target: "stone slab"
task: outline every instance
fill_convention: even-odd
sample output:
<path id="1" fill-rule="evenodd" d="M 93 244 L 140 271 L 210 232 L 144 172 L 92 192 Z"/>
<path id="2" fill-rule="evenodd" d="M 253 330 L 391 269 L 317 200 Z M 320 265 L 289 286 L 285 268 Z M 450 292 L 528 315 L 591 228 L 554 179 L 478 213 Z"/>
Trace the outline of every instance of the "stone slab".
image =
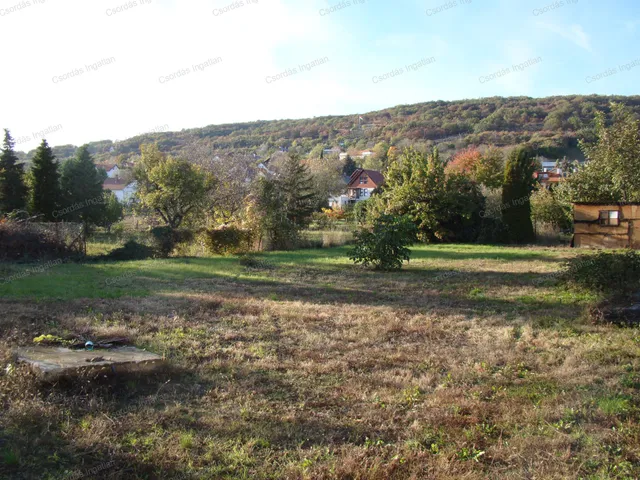
<path id="1" fill-rule="evenodd" d="M 98 349 L 93 351 L 79 350 L 73 350 L 61 347 L 33 346 L 17 349 L 17 362 L 29 363 L 37 371 L 43 379 L 50 380 L 61 377 L 86 375 L 113 374 L 142 371 L 149 371 L 161 366 L 164 362 L 161 356 L 144 350 L 129 346 L 106 349 Z"/>

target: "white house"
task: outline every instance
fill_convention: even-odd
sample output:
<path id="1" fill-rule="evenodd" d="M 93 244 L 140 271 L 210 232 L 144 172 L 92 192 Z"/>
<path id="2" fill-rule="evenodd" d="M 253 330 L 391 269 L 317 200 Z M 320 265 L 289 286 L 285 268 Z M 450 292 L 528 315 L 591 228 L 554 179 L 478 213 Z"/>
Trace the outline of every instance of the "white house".
<path id="1" fill-rule="evenodd" d="M 103 185 L 103 189 L 112 191 L 118 200 L 120 202 L 124 204 L 129 203 L 132 199 L 136 192 L 137 188 L 137 182 L 128 182 L 117 177 L 115 178 L 110 178 L 106 179 Z"/>
<path id="2" fill-rule="evenodd" d="M 98 163 L 97 165 L 96 163 L 96 168 L 100 168 L 104 169 L 107 173 L 108 178 L 115 178 L 119 176 L 120 171 L 119 167 L 115 164 L 103 163 Z"/>

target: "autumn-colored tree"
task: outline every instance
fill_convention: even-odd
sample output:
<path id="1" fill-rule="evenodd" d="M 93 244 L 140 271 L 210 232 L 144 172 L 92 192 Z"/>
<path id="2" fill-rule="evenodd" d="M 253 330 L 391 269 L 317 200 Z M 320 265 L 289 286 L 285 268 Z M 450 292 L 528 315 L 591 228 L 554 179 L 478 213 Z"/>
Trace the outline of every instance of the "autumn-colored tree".
<path id="1" fill-rule="evenodd" d="M 447 165 L 446 173 L 457 173 L 464 174 L 470 177 L 474 175 L 476 169 L 482 158 L 482 153 L 474 147 L 469 147 L 458 152 L 450 161 Z"/>

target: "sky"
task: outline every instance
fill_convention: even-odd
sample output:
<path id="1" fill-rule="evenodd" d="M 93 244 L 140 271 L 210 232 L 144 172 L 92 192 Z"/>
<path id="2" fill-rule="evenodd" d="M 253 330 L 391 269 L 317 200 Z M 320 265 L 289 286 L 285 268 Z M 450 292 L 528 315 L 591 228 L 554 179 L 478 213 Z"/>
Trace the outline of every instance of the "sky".
<path id="1" fill-rule="evenodd" d="M 640 94 L 640 0 L 235 0 L 0 0 L 0 41 L 2 53 L 0 128 L 9 128 L 17 142 L 16 150 L 27 151 L 36 147 L 44 136 L 51 145 L 79 144 L 106 139 L 121 140 L 149 131 L 173 131 L 224 123 L 331 115 L 359 114 L 403 104 L 497 96 L 543 96 L 574 94 Z"/>

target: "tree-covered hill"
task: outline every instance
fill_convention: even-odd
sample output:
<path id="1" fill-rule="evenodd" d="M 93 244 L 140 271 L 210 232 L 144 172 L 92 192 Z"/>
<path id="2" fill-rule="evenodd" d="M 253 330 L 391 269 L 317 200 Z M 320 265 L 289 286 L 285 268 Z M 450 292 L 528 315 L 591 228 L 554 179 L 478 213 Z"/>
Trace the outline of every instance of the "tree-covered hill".
<path id="1" fill-rule="evenodd" d="M 553 157 L 578 157 L 577 138 L 591 137 L 591 129 L 596 109 L 609 113 L 610 101 L 623 102 L 640 115 L 640 96 L 590 96 L 574 95 L 542 98 L 518 97 L 499 97 L 454 101 L 435 101 L 411 105 L 402 105 L 374 112 L 344 116 L 332 116 L 293 120 L 258 121 L 245 123 L 214 125 L 177 132 L 164 132 L 141 135 L 115 143 L 109 140 L 90 142 L 89 148 L 99 161 L 124 160 L 139 153 L 140 143 L 157 142 L 161 150 L 179 154 L 196 145 L 202 151 L 222 153 L 254 153 L 263 157 L 282 148 L 297 148 L 303 155 L 320 146 L 328 148 L 337 146 L 345 150 L 363 150 L 383 141 L 400 147 L 412 144 L 418 147 L 429 147 L 437 142 L 445 149 L 472 145 L 493 145 L 504 147 L 521 144 L 531 144 L 539 153 Z M 56 154 L 61 161 L 72 156 L 76 147 L 71 145 L 53 147 Z M 31 151 L 21 157 L 28 160 L 34 155 Z"/>

